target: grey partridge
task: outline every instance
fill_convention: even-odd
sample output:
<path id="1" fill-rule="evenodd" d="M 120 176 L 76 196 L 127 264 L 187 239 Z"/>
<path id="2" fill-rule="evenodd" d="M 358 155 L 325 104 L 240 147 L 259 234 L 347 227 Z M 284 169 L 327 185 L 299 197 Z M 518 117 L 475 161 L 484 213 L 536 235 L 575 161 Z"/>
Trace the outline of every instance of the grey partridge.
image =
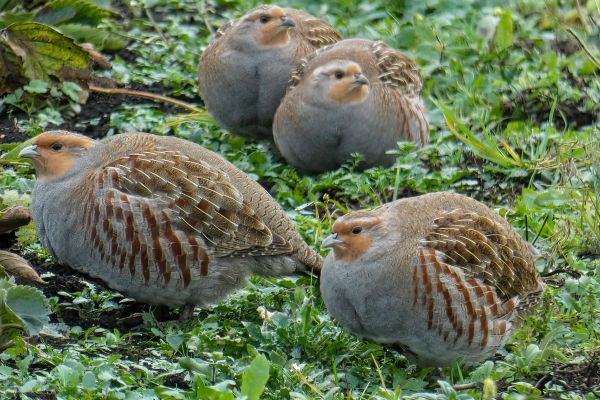
<path id="1" fill-rule="evenodd" d="M 220 156 L 196 144 L 181 139 L 141 133 L 121 134 L 98 141 L 66 131 L 44 132 L 20 152 L 20 156 L 33 159 L 37 177 L 32 197 L 33 218 L 43 246 L 62 263 L 106 282 L 110 287 L 142 302 L 171 306 L 204 305 L 216 302 L 233 290 L 243 286 L 249 274 L 272 275 L 290 274 L 299 271 L 320 270 L 322 258 L 303 241 L 287 214 L 259 184 Z"/>
<path id="2" fill-rule="evenodd" d="M 348 161 L 352 153 L 361 153 L 364 157 L 363 168 L 380 165 L 389 166 L 395 160 L 394 156 L 385 152 L 396 147 L 398 141 L 412 141 L 420 146 L 426 144 L 429 138 L 429 128 L 425 106 L 421 97 L 422 82 L 417 66 L 411 59 L 380 41 L 371 41 L 363 39 L 347 39 L 318 50 L 305 58 L 293 73 L 289 88 L 276 113 L 273 126 L 273 134 L 276 145 L 287 162 L 300 169 L 317 172 L 333 169 Z"/>
<path id="3" fill-rule="evenodd" d="M 242 17 L 225 25 L 218 31 L 209 47 L 202 54 L 199 70 L 199 82 L 200 94 L 212 116 L 224 127 L 231 132 L 239 135 L 272 140 L 272 123 L 274 114 L 285 92 L 292 69 L 307 54 L 322 46 L 336 42 L 342 38 L 332 27 L 323 21 L 303 11 L 271 5 L 263 5 L 252 10 Z"/>
<path id="4" fill-rule="evenodd" d="M 493 356 L 516 330 L 525 315 L 540 299 L 544 286 L 534 264 L 534 249 L 502 218 L 483 204 L 467 197 L 450 193 L 440 192 L 399 200 L 369 211 L 352 212 L 338 219 L 333 226 L 333 234 L 324 240 L 322 247 L 334 249 L 325 259 L 320 286 L 324 301 L 331 315 L 355 334 L 370 340 L 401 349 L 407 357 L 422 366 L 447 366 L 461 358 L 466 365 L 475 364 Z"/>

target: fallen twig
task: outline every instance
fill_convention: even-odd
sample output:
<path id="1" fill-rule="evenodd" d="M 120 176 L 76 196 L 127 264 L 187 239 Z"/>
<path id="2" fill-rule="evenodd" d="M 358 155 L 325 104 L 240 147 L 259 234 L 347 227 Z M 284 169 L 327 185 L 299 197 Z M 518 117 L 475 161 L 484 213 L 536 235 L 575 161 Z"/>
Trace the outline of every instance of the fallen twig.
<path id="1" fill-rule="evenodd" d="M 594 63 L 597 68 L 600 68 L 600 60 L 594 56 L 587 46 L 574 30 L 572 28 L 568 28 L 567 30 L 574 38 L 576 40 L 587 55 L 592 63 Z"/>
<path id="2" fill-rule="evenodd" d="M 471 383 L 457 384 L 453 385 L 453 389 L 458 391 L 459 390 L 475 389 L 477 388 L 481 389 L 483 386 L 484 385 L 480 382 L 469 382 Z"/>
<path id="3" fill-rule="evenodd" d="M 552 381 L 552 375 L 550 374 L 546 374 L 542 376 L 535 385 L 536 388 L 542 391 L 545 385 L 545 384 L 551 381 Z"/>
<path id="4" fill-rule="evenodd" d="M 87 87 L 89 87 L 90 91 L 99 93 L 110 94 L 116 94 L 129 95 L 149 98 L 154 100 L 161 101 L 173 104 L 189 110 L 193 112 L 202 114 L 207 112 L 187 103 L 170 97 L 148 92 L 141 91 L 128 89 L 108 88 L 104 88 L 91 84 Z"/>
<path id="5" fill-rule="evenodd" d="M 302 380 L 304 384 L 308 386 L 314 392 L 320 396 L 323 396 L 323 392 L 315 385 L 309 381 L 309 380 L 294 363 L 290 365 L 292 371 Z"/>

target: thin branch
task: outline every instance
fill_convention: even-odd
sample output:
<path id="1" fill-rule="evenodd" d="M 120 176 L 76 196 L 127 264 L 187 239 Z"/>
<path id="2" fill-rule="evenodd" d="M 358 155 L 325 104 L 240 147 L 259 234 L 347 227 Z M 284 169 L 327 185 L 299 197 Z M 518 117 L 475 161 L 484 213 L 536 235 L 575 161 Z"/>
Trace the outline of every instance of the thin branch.
<path id="1" fill-rule="evenodd" d="M 567 30 L 575 39 L 579 44 L 584 51 L 595 65 L 598 68 L 600 68 L 600 60 L 593 55 L 592 53 L 583 41 L 572 28 L 568 28 Z"/>
<path id="2" fill-rule="evenodd" d="M 536 388 L 542 391 L 545 385 L 545 384 L 551 381 L 552 381 L 552 375 L 550 374 L 544 374 L 546 375 L 542 376 L 535 385 Z"/>
<path id="3" fill-rule="evenodd" d="M 552 271 L 545 273 L 541 274 L 542 279 L 543 278 L 547 278 L 552 276 L 557 275 L 561 273 L 569 273 L 573 272 L 571 270 L 560 267 Z"/>
<path id="4" fill-rule="evenodd" d="M 382 388 L 383 386 L 384 390 L 387 390 L 385 383 L 380 367 L 372 353 L 371 352 L 371 357 L 374 363 L 378 374 L 381 382 Z"/>
<path id="5" fill-rule="evenodd" d="M 550 215 L 546 214 L 541 226 L 534 240 L 533 239 L 532 245 L 535 245 L 542 232 L 542 231 L 546 224 L 549 218 L 549 216 Z"/>
<path id="6" fill-rule="evenodd" d="M 483 384 L 480 382 L 469 382 L 471 383 L 458 384 L 452 385 L 453 389 L 458 391 L 461 390 L 474 389 L 483 387 Z"/>
<path id="7" fill-rule="evenodd" d="M 15 344 L 12 340 L 9 340 L 8 342 L 1 344 L 0 345 L 0 352 L 2 352 L 7 349 L 12 347 L 16 345 Z"/>
<path id="8" fill-rule="evenodd" d="M 144 10 L 146 15 L 154 28 L 163 41 L 165 45 L 168 43 L 167 39 L 164 34 L 162 30 L 158 25 L 155 20 L 149 8 L 144 6 Z"/>
<path id="9" fill-rule="evenodd" d="M 90 91 L 99 93 L 110 94 L 114 94 L 129 95 L 148 98 L 159 101 L 170 103 L 181 107 L 189 110 L 195 113 L 203 114 L 206 112 L 188 103 L 169 97 L 153 93 L 135 90 L 126 89 L 110 88 L 105 88 L 101 87 L 91 84 L 89 84 Z"/>
<path id="10" fill-rule="evenodd" d="M 290 367 L 293 372 L 301 379 L 304 384 L 308 386 L 311 390 L 320 396 L 323 396 L 324 393 L 315 385 L 309 381 L 309 380 L 300 370 L 295 364 L 291 364 Z"/>
<path id="11" fill-rule="evenodd" d="M 209 22 L 207 16 L 209 13 L 206 7 L 206 2 L 203 0 L 199 3 L 200 4 L 196 3 L 196 6 L 198 10 L 207 29 L 210 33 L 213 38 L 215 34 L 215 32 L 213 28 Z"/>
<path id="12" fill-rule="evenodd" d="M 581 5 L 581 4 L 580 0 L 576 0 L 576 7 L 579 18 L 579 19 L 585 28 L 586 32 L 586 33 L 591 34 L 593 31 L 587 20 L 588 18 L 591 20 L 590 16 L 588 15 L 586 7 Z"/>

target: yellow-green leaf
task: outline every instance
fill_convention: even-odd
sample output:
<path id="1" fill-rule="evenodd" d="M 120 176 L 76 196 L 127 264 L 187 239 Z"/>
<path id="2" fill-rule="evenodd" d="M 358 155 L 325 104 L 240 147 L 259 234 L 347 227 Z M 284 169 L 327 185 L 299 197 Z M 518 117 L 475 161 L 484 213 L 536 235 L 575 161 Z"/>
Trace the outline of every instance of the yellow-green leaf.
<path id="1" fill-rule="evenodd" d="M 246 369 L 243 374 L 242 379 L 241 393 L 246 396 L 250 400 L 258 400 L 263 392 L 269 377 L 270 362 L 261 354 L 257 354 L 253 361 Z"/>
<path id="2" fill-rule="evenodd" d="M 91 62 L 89 54 L 67 37 L 56 30 L 46 25 L 32 22 L 14 24 L 3 30 L 0 36 L 0 40 L 7 44 L 10 48 L 21 60 L 23 64 L 23 73 L 29 80 L 38 79 L 47 81 L 49 76 L 53 76 L 61 80 L 70 80 L 78 82 L 87 82 L 91 75 Z"/>
<path id="3" fill-rule="evenodd" d="M 500 16 L 500 20 L 497 25 L 493 43 L 494 43 L 495 47 L 494 49 L 489 49 L 492 51 L 499 51 L 505 49 L 513 44 L 513 23 L 512 14 L 510 10 L 503 10 Z"/>

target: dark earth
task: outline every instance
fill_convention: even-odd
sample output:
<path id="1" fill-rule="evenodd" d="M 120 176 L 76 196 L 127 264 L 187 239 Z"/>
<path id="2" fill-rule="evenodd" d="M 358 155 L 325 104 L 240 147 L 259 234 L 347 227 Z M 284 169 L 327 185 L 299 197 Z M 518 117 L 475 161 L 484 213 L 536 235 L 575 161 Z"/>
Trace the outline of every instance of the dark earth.
<path id="1" fill-rule="evenodd" d="M 174 113 L 183 111 L 182 109 L 170 104 L 160 102 L 155 104 L 149 99 L 130 95 L 97 93 L 91 92 L 86 103 L 82 105 L 80 114 L 65 117 L 66 122 L 60 125 L 49 126 L 47 130 L 62 129 L 77 132 L 96 139 L 104 136 L 110 128 L 108 124 L 112 110 L 123 105 L 157 104 L 161 110 Z M 30 138 L 25 133 L 20 131 L 17 125 L 19 120 L 25 120 L 29 117 L 23 112 L 13 110 L 9 113 L 0 109 L 0 143 L 22 142 Z M 130 89 L 158 94 L 162 94 L 165 90 L 158 85 L 150 87 L 138 85 L 134 85 Z M 198 100 L 178 97 L 178 100 L 189 102 L 198 102 Z M 97 123 L 88 123 L 93 120 L 97 120 Z"/>

